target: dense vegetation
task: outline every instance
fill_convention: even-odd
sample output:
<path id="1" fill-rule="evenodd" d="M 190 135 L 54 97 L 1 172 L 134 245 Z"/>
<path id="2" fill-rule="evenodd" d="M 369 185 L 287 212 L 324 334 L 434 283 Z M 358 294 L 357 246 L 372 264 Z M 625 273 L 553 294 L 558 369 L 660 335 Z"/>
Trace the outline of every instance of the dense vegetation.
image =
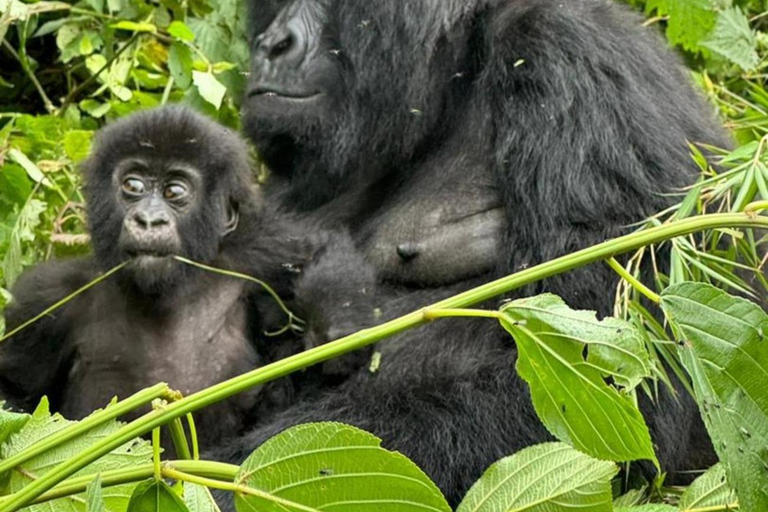
<path id="1" fill-rule="evenodd" d="M 737 147 L 731 151 L 709 148 L 723 156 L 718 170 L 708 167 L 697 147 L 690 148 L 703 170 L 699 182 L 680 194 L 679 205 L 647 221 L 637 233 L 510 277 L 494 289 L 484 288 L 400 320 L 398 325 L 408 327 L 447 316 L 480 315 L 501 323 L 512 334 L 521 354 L 516 369 L 529 384 L 538 415 L 560 442 L 529 448 L 495 464 L 467 495 L 459 511 L 533 510 L 664 511 L 768 510 L 768 352 L 762 349 L 768 317 L 760 308 L 727 292 L 764 301 L 768 285 L 762 271 L 766 256 L 764 232 L 768 219 L 760 215 L 768 203 L 768 0 L 631 0 L 682 54 L 695 79 L 735 136 Z M 0 0 L 0 309 L 10 298 L 9 290 L 24 268 L 44 259 L 87 252 L 88 244 L 77 163 L 87 155 L 93 132 L 107 120 L 168 102 L 184 101 L 234 127 L 238 124 L 238 103 L 247 66 L 243 5 L 235 0 L 85 0 L 78 2 Z M 397 510 L 449 510 L 437 488 L 406 458 L 379 448 L 376 437 L 338 424 L 301 425 L 259 448 L 242 467 L 197 460 L 196 443 L 183 440 L 187 414 L 220 398 L 272 378 L 260 369 L 235 381 L 181 400 L 162 384 L 112 405 L 78 424 L 50 414 L 44 401 L 32 416 L 0 412 L 0 511 L 44 500 L 35 510 L 215 510 L 205 487 L 237 491 L 239 510 L 318 510 L 333 502 L 345 510 L 374 510 L 378 502 L 398 501 Z M 667 369 L 688 376 L 721 461 L 687 489 L 665 487 L 663 478 L 624 489 L 615 463 L 656 459 L 647 429 L 636 407 L 637 393 L 653 393 L 668 381 Z M 626 265 L 608 261 L 624 277 L 618 291 L 614 318 L 598 321 L 593 314 L 571 310 L 556 297 L 548 295 L 512 302 L 496 313 L 463 309 L 498 293 L 576 266 L 634 250 Z M 134 439 L 168 423 L 183 461 L 163 462 L 151 443 Z M 654 261 L 659 244 L 670 244 L 671 273 L 642 284 L 635 278 L 643 261 Z M 333 344 L 336 355 L 392 334 L 392 323 Z M 154 401 L 157 411 L 123 427 L 113 420 L 123 413 Z M 297 370 L 313 362 L 313 353 L 282 363 L 281 371 Z M 294 454 L 300 471 L 285 466 L 285 454 Z M 667 326 L 658 322 L 657 306 L 666 314 Z M 301 482 L 300 492 L 279 490 Z M 171 488 L 165 481 L 185 482 Z"/>

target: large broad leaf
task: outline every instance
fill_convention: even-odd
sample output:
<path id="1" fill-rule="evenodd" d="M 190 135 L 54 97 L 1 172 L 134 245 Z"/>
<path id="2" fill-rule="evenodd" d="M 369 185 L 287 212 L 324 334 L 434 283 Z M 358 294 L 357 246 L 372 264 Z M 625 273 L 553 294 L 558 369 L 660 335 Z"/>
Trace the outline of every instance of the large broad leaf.
<path id="1" fill-rule="evenodd" d="M 759 306 L 732 296 L 712 286 L 698 283 L 683 283 L 668 288 L 662 295 L 662 306 L 681 340 L 681 358 L 692 379 L 698 403 L 719 458 L 724 463 L 728 480 L 737 493 L 742 510 L 753 511 L 768 510 L 768 386 L 768 354 L 766 336 L 768 332 L 768 317 Z"/>
<path id="2" fill-rule="evenodd" d="M 606 377 L 612 377 L 614 381 L 632 385 L 649 372 L 648 354 L 632 325 L 617 319 L 597 320 L 594 312 L 570 310 L 559 297 L 548 294 L 510 302 L 503 310 L 502 324 L 514 337 L 518 347 L 517 370 L 529 385 L 536 412 L 546 426 L 557 438 L 598 459 L 617 461 L 645 459 L 656 461 L 648 429 L 633 399 L 629 394 L 606 382 Z"/>
<path id="3" fill-rule="evenodd" d="M 593 459 L 562 443 L 547 443 L 525 449 L 510 457 L 501 460 L 490 467 L 478 482 L 474 484 L 458 508 L 456 512 L 572 512 L 576 510 L 595 512 L 609 512 L 613 510 L 612 503 L 611 480 L 618 470 L 615 464 Z"/>
<path id="4" fill-rule="evenodd" d="M 370 512 L 386 510 L 401 512 L 447 512 L 451 510 L 439 490 L 417 466 L 401 454 L 380 448 L 380 439 L 356 428 L 336 423 L 318 423 L 297 426 L 282 433 L 263 444 L 244 462 L 235 482 L 260 491 L 266 496 L 236 494 L 236 507 L 239 512 L 255 511 L 264 512 L 294 510 L 289 506 L 284 506 L 285 501 L 300 504 L 312 510 L 332 510 L 336 512 Z M 282 504 L 266 495 L 275 496 Z"/>
<path id="5" fill-rule="evenodd" d="M 723 510 L 728 510 L 735 509 L 736 500 L 736 494 L 728 484 L 726 477 L 725 468 L 722 464 L 717 464 L 700 477 L 695 480 L 683 494 L 680 500 L 679 507 L 683 512 L 692 512 L 697 509 L 719 507 Z"/>
<path id="6" fill-rule="evenodd" d="M 11 472 L 6 489 L 9 493 L 17 492 L 30 483 L 33 478 L 41 476 L 90 446 L 120 429 L 120 423 L 112 421 L 101 425 L 84 435 L 71 440 L 28 461 Z M 56 414 L 50 415 L 48 401 L 44 399 L 23 428 L 11 436 L 0 448 L 0 458 L 5 459 L 22 451 L 33 444 L 50 436 L 73 423 Z M 124 445 L 77 472 L 74 476 L 96 475 L 108 471 L 150 463 L 152 459 L 152 447 L 145 441 L 137 440 Z M 25 512 L 86 512 L 86 497 L 83 492 L 74 499 L 64 498 L 50 502 L 25 508 Z M 102 500 L 106 509 L 112 511 L 125 511 L 136 484 L 127 484 L 102 489 Z"/>

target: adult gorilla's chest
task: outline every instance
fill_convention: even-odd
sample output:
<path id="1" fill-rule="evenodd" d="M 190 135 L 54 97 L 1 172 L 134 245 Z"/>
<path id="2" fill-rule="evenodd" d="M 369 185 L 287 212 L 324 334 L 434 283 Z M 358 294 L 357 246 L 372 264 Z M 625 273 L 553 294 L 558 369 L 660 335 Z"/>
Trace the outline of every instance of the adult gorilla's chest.
<path id="1" fill-rule="evenodd" d="M 360 245 L 369 262 L 377 268 L 381 278 L 394 282 L 427 286 L 440 286 L 458 282 L 493 271 L 498 264 L 506 223 L 495 181 L 489 169 L 478 164 L 453 160 L 430 162 L 424 165 L 393 194 L 389 194 L 379 208 L 357 229 Z"/>
<path id="2" fill-rule="evenodd" d="M 258 366 L 258 357 L 249 338 L 246 304 L 243 300 L 243 283 L 217 278 L 207 283 L 204 292 L 192 294 L 175 303 L 172 311 L 158 312 L 142 308 L 142 304 L 132 303 L 116 285 L 106 285 L 90 298 L 68 341 L 72 345 L 73 356 L 67 379 L 66 393 L 59 407 L 60 412 L 71 418 L 80 418 L 92 411 L 94 403 L 106 405 L 115 394 L 121 399 L 146 387 L 162 382 L 187 395 Z M 256 391 L 235 398 L 235 407 L 222 407 L 226 417 L 219 417 L 219 411 L 203 411 L 198 421 L 218 430 L 223 425 L 233 428 L 241 421 L 238 415 L 243 414 L 254 404 Z"/>

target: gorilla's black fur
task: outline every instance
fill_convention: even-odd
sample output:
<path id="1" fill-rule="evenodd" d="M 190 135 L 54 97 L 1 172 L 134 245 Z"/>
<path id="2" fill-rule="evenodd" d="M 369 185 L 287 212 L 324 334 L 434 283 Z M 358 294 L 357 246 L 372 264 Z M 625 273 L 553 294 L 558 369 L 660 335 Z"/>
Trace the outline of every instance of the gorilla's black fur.
<path id="1" fill-rule="evenodd" d="M 385 308 L 386 316 L 419 306 L 492 277 L 538 263 L 626 232 L 629 225 L 671 204 L 667 193 L 690 182 L 698 172 L 689 154 L 688 141 L 727 145 L 729 141 L 691 86 L 683 68 L 652 31 L 641 26 L 641 18 L 606 0 L 253 0 L 250 25 L 255 28 L 251 80 L 244 108 L 246 130 L 275 174 L 268 193 L 286 209 L 331 225 L 346 225 L 380 279 L 399 294 Z M 534 414 L 525 387 L 512 369 L 515 355 L 511 340 L 489 321 L 442 321 L 384 342 L 379 373 L 358 372 L 345 384 L 260 421 L 254 430 L 222 453 L 232 460 L 240 460 L 266 439 L 292 424 L 316 420 L 337 420 L 362 427 L 384 438 L 385 445 L 414 459 L 455 502 L 492 461 L 549 436 Z M 705 467 L 712 458 L 693 403 L 678 403 L 667 396 L 647 414 L 664 468 L 670 471 Z M 563 296 L 574 307 L 610 313 L 616 278 L 607 266 L 598 264 L 527 288 L 526 295 L 548 290 Z"/>
<path id="2" fill-rule="evenodd" d="M 0 397 L 25 410 L 33 408 L 42 395 L 48 395 L 53 409 L 75 420 L 107 404 L 114 395 L 123 397 L 163 380 L 186 395 L 302 349 L 298 343 L 262 335 L 287 323 L 286 315 L 259 285 L 186 266 L 171 257 L 176 254 L 198 262 L 259 277 L 289 299 L 297 314 L 312 317 L 305 340 L 310 345 L 359 328 L 349 318 L 372 321 L 374 276 L 344 234 L 324 232 L 269 210 L 253 189 L 247 146 L 233 133 L 185 108 L 171 107 L 141 113 L 111 125 L 99 133 L 95 149 L 84 166 L 90 227 L 95 254 L 92 258 L 44 263 L 26 273 L 14 288 L 14 300 L 5 313 L 10 328 L 16 327 L 95 278 L 99 273 L 127 260 L 127 266 L 117 274 L 0 345 Z M 198 420 L 203 440 L 210 441 L 238 433 L 249 416 L 263 414 L 271 407 L 284 407 L 294 394 L 294 382 L 285 379 L 200 412 Z M 356 361 L 352 357 L 314 372 L 323 382 Z M 353 316 L 339 319 L 339 310 L 353 311 Z"/>

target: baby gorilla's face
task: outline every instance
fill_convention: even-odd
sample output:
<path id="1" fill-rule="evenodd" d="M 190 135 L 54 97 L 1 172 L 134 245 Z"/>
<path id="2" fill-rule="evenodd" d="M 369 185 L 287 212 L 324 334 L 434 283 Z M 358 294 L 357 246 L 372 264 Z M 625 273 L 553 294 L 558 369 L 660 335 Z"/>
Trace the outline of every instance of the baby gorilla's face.
<path id="1" fill-rule="evenodd" d="M 127 262 L 119 278 L 144 295 L 171 295 L 195 272 L 193 268 L 177 260 L 176 255 L 204 264 L 215 264 L 223 238 L 237 228 L 240 202 L 249 200 L 250 164 L 247 148 L 235 133 L 188 109 L 177 107 L 166 107 L 136 114 L 107 127 L 99 133 L 94 152 L 84 166 L 87 180 L 88 212 L 96 260 L 103 271 Z"/>
<path id="2" fill-rule="evenodd" d="M 174 283 L 180 273 L 180 263 L 173 258 L 177 255 L 190 256 L 184 252 L 185 246 L 181 226 L 189 223 L 189 218 L 196 210 L 196 205 L 201 199 L 201 172 L 194 167 L 186 164 L 172 163 L 150 159 L 131 158 L 117 164 L 113 177 L 113 185 L 117 195 L 116 200 L 124 214 L 119 241 L 119 251 L 123 260 L 129 262 L 126 270 L 140 289 L 148 293 Z"/>

